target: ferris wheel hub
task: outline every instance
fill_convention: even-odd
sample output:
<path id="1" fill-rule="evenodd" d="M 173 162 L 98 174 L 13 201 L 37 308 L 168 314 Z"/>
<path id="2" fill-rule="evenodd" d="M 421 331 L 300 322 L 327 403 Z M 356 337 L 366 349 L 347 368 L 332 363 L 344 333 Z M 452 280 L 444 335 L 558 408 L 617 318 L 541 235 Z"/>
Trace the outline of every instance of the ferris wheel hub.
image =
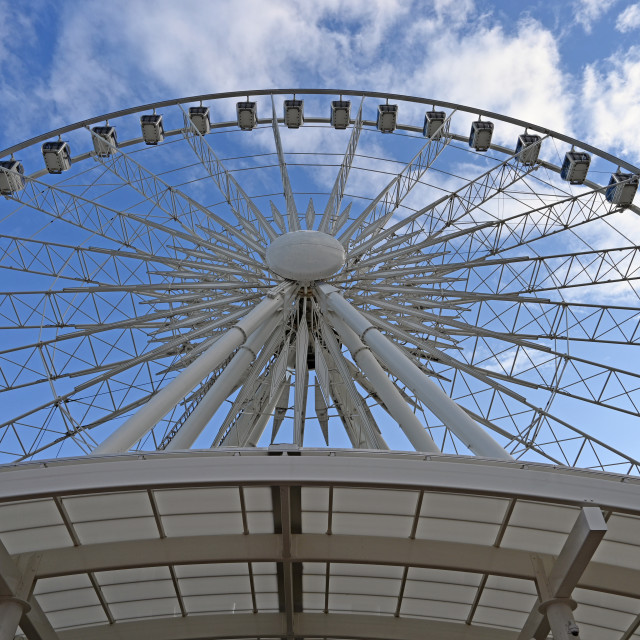
<path id="1" fill-rule="evenodd" d="M 309 282 L 327 278 L 336 273 L 342 268 L 345 262 L 345 251 L 343 246 L 335 237 L 322 232 L 310 230 L 301 230 L 287 233 L 275 239 L 268 247 L 266 253 L 266 262 L 270 269 L 277 274 L 287 279 L 304 282 Z"/>

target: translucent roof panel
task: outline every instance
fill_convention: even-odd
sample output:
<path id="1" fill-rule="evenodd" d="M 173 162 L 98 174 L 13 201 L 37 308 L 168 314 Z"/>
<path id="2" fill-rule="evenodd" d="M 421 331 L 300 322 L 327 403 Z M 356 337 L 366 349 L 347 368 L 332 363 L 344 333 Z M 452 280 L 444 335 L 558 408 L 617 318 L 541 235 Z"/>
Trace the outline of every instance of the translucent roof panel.
<path id="1" fill-rule="evenodd" d="M 408 536 L 411 530 L 418 498 L 418 492 L 404 492 L 383 490 L 351 489 L 335 488 L 333 495 L 332 531 L 336 534 L 356 535 L 361 534 L 385 536 L 402 535 Z"/>
<path id="2" fill-rule="evenodd" d="M 510 627 L 518 629 L 523 626 L 530 612 L 536 603 L 537 595 L 534 584 L 530 581 L 498 576 L 489 576 L 487 580 L 474 616 L 476 622 L 491 626 Z"/>
<path id="3" fill-rule="evenodd" d="M 157 538 L 159 534 L 147 493 L 142 492 L 129 492 L 125 494 L 101 494 L 64 498 L 62 502 L 78 537 L 83 544 L 92 544 L 144 538 Z M 105 518 L 105 514 L 109 514 L 109 518 Z"/>
<path id="4" fill-rule="evenodd" d="M 30 502 L 19 502 L 0 505 L 0 539 L 10 553 L 20 553 L 44 549 L 72 546 L 73 542 L 69 535 L 54 501 L 49 499 Z"/>
<path id="5" fill-rule="evenodd" d="M 172 536 L 219 535 L 243 532 L 243 527 L 239 488 L 223 488 L 180 490 L 162 490 L 154 493 L 166 535 Z"/>
<path id="6" fill-rule="evenodd" d="M 244 500 L 247 522 L 247 526 L 250 533 L 274 533 L 273 505 L 272 494 L 271 489 L 263 487 L 247 487 L 243 489 Z"/>
<path id="7" fill-rule="evenodd" d="M 302 487 L 301 496 L 302 522 L 302 530 L 307 533 L 326 533 L 328 526 L 328 520 L 329 498 L 330 490 L 326 487 Z"/>
<path id="8" fill-rule="evenodd" d="M 543 553 L 558 555 L 580 511 L 575 507 L 538 503 L 519 499 L 514 508 L 507 528 L 501 543 L 503 547 L 522 549 Z"/>

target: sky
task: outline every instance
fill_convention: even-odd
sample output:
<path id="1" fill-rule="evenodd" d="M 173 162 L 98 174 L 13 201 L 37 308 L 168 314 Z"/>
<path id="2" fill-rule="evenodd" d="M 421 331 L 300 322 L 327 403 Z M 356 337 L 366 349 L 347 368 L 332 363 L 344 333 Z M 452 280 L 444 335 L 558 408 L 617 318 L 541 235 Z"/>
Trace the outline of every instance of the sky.
<path id="1" fill-rule="evenodd" d="M 546 1 L 428 0 L 257 0 L 171 1 L 112 0 L 108 3 L 85 0 L 28 0 L 0 0 L 0 148 L 62 125 L 121 108 L 176 97 L 231 90 L 294 86 L 366 89 L 432 97 L 493 110 L 568 133 L 636 162 L 640 161 L 640 45 L 640 3 L 627 0 L 572 0 L 560 3 Z"/>

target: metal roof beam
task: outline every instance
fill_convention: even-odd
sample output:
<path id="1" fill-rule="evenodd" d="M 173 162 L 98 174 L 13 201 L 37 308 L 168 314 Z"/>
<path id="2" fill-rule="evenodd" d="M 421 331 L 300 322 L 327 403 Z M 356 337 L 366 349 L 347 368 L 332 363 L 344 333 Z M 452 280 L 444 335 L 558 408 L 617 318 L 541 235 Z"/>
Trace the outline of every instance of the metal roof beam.
<path id="1" fill-rule="evenodd" d="M 142 637 L 149 637 L 155 640 L 183 640 L 235 638 L 278 638 L 286 635 L 286 613 L 262 613 L 258 614 L 218 614 L 144 620 L 72 629 L 60 632 L 60 640 L 136 640 Z M 501 629 L 434 620 L 415 619 L 381 615 L 297 613 L 295 617 L 296 632 L 300 637 L 365 639 L 370 640 L 476 640 L 516 640 L 515 632 Z"/>
<path id="2" fill-rule="evenodd" d="M 528 551 L 484 545 L 432 540 L 410 539 L 379 536 L 357 536 L 293 533 L 291 541 L 291 558 L 293 562 L 325 562 L 408 566 L 488 574 L 532 580 L 536 577 Z M 118 569 L 186 564 L 219 563 L 276 562 L 282 560 L 282 540 L 279 534 L 217 535 L 213 545 L 211 536 L 172 537 L 154 540 L 137 540 L 67 547 L 42 551 L 36 577 L 39 578 Z M 640 598 L 640 571 L 626 567 L 591 562 L 577 584 L 581 588 Z M 553 555 L 538 554 L 544 562 L 553 563 Z"/>

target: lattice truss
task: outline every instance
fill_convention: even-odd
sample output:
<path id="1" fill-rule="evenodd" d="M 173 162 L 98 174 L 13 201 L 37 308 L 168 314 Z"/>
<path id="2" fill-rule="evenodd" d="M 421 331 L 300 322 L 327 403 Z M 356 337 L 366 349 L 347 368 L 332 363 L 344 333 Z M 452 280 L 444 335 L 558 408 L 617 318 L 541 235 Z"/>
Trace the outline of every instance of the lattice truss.
<path id="1" fill-rule="evenodd" d="M 51 176 L 42 170 L 25 177 L 25 187 L 1 201 L 0 368 L 0 449 L 4 460 L 89 454 L 118 427 L 262 302 L 282 294 L 276 322 L 264 324 L 251 349 L 232 350 L 132 445 L 133 450 L 262 445 L 281 441 L 299 444 L 402 449 L 429 442 L 431 450 L 466 454 L 470 447 L 415 391 L 415 375 L 434 383 L 514 458 L 632 473 L 639 471 L 633 443 L 640 402 L 638 272 L 640 264 L 635 207 L 622 209 L 607 202 L 602 184 L 569 185 L 557 175 L 560 144 L 552 137 L 542 138 L 543 160 L 527 165 L 511 150 L 496 147 L 483 154 L 468 149 L 462 113 L 449 114 L 438 135 L 426 139 L 415 125 L 416 105 L 403 106 L 409 123 L 384 136 L 367 117 L 379 100 L 354 100 L 350 128 L 336 132 L 325 118 L 313 118 L 297 131 L 288 131 L 277 114 L 279 98 L 259 102 L 262 118 L 254 131 L 242 132 L 224 114 L 232 104 L 221 99 L 211 111 L 220 115 L 210 134 L 201 136 L 181 105 L 165 108 L 165 121 L 176 126 L 158 146 L 146 146 L 135 135 L 100 158 L 91 150 L 95 133 L 82 127 L 70 134 L 74 148 L 83 150 L 67 173 Z M 334 235 L 346 249 L 346 264 L 326 282 L 418 369 L 404 377 L 377 354 L 374 359 L 428 438 L 408 434 L 345 340 L 342 322 L 316 283 L 288 286 L 265 263 L 266 248 L 280 235 L 303 228 Z M 21 151 L 26 168 L 40 162 L 38 146 Z M 309 97 L 306 111 L 325 109 L 323 97 Z M 589 175 L 609 179 L 604 160 Z M 193 439 L 179 437 L 197 414 Z M 131 122 L 122 117 L 121 131 L 134 131 Z M 218 401 L 204 401 L 217 388 Z"/>

